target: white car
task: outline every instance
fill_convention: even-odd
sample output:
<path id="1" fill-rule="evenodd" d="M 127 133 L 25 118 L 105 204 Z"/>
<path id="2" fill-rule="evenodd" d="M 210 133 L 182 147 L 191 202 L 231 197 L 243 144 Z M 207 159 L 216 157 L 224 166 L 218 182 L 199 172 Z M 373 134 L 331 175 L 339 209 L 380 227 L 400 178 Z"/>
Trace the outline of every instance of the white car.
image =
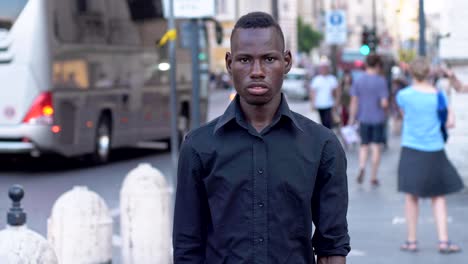
<path id="1" fill-rule="evenodd" d="M 289 98 L 300 99 L 307 100 L 309 96 L 308 86 L 307 73 L 306 69 L 298 68 L 291 68 L 291 69 L 284 79 L 282 89 L 283 93 Z"/>

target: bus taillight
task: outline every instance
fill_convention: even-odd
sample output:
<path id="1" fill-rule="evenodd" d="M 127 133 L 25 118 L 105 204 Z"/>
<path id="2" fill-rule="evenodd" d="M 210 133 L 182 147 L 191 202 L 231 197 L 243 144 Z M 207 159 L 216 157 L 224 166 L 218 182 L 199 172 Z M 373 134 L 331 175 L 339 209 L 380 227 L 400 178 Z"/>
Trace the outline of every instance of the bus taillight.
<path id="1" fill-rule="evenodd" d="M 29 111 L 23 120 L 23 123 L 35 124 L 50 125 L 53 123 L 53 117 L 54 111 L 52 101 L 52 95 L 50 92 L 46 92 L 39 95 L 34 101 Z"/>

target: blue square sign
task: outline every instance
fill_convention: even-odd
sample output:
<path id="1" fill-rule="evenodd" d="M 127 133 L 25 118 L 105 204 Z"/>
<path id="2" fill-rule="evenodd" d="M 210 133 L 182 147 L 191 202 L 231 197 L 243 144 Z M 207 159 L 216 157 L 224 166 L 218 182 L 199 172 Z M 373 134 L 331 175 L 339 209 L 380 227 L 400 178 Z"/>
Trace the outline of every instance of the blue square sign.
<path id="1" fill-rule="evenodd" d="M 325 39 L 326 44 L 334 44 L 338 45 L 346 43 L 347 39 L 347 32 L 346 15 L 345 11 L 341 10 L 331 10 L 326 12 L 326 16 Z"/>

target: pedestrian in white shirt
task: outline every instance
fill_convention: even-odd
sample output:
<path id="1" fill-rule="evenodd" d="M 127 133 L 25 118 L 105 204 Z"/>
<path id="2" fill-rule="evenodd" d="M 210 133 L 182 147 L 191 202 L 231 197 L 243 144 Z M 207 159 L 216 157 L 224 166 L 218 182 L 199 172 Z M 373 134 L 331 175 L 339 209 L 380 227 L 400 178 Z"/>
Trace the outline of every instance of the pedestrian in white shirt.
<path id="1" fill-rule="evenodd" d="M 313 78 L 310 84 L 310 101 L 313 109 L 317 109 L 319 113 L 322 125 L 330 129 L 332 128 L 333 124 L 333 119 L 332 112 L 335 105 L 335 98 L 337 98 L 338 88 L 337 90 L 338 84 L 336 77 L 329 73 L 329 65 L 324 63 L 319 65 L 319 75 Z"/>

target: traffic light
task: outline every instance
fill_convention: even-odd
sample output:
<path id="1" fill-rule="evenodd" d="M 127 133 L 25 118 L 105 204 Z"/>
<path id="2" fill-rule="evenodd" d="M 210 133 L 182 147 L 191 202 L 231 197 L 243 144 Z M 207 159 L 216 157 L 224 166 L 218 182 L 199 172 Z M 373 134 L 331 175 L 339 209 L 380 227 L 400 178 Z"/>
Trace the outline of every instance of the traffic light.
<path id="1" fill-rule="evenodd" d="M 365 45 L 362 45 L 360 49 L 360 53 L 365 56 L 369 55 L 370 51 L 370 49 L 368 45 L 364 44 Z"/>
<path id="2" fill-rule="evenodd" d="M 362 33 L 361 40 L 361 44 L 364 45 L 368 45 L 369 33 L 369 29 L 368 31 L 367 27 L 364 27 Z"/>
<path id="3" fill-rule="evenodd" d="M 367 55 L 372 52 L 376 52 L 377 48 L 378 40 L 376 33 L 377 32 L 373 29 L 370 30 L 366 28 L 368 27 L 364 27 L 362 32 L 361 41 L 362 46 L 361 46 L 360 50 L 361 54 L 366 55 Z"/>
<path id="4" fill-rule="evenodd" d="M 367 45 L 369 46 L 371 52 L 375 52 L 377 49 L 378 42 L 378 38 L 376 34 L 375 29 L 371 30 L 370 30 L 367 41 L 368 41 Z"/>

